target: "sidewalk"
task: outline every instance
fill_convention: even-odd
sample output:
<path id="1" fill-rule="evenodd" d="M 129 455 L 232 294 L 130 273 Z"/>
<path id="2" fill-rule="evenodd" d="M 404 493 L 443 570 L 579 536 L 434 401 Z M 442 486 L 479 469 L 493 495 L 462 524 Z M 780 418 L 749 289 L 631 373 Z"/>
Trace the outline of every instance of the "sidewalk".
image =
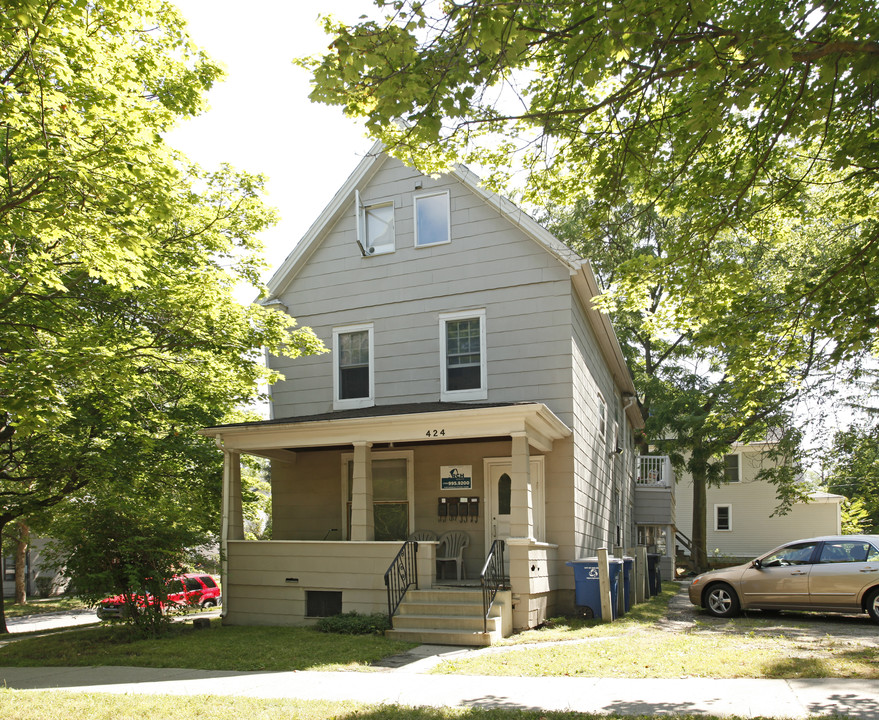
<path id="1" fill-rule="evenodd" d="M 747 717 L 804 718 L 816 715 L 844 715 L 861 720 L 879 720 L 879 684 L 875 681 L 822 679 L 790 680 L 645 679 L 571 678 L 562 677 L 540 678 L 426 675 L 417 672 L 417 662 L 395 671 L 366 673 L 302 672 L 217 672 L 190 670 L 122 667 L 80 668 L 0 668 L 0 686 L 12 689 L 59 689 L 78 692 L 132 694 L 215 695 L 318 700 L 352 700 L 372 704 L 387 704 L 573 711 L 630 715 L 653 714 L 709 714 Z"/>

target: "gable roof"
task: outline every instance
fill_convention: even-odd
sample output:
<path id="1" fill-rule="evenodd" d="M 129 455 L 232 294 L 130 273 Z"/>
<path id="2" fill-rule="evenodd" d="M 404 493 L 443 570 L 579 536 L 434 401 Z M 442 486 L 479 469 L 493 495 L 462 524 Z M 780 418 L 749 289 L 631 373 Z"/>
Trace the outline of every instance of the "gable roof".
<path id="1" fill-rule="evenodd" d="M 569 269 L 574 287 L 587 313 L 587 317 L 598 340 L 601 351 L 622 393 L 634 396 L 636 392 L 632 378 L 608 315 L 599 311 L 591 299 L 601 294 L 590 264 L 508 199 L 481 187 L 478 176 L 463 165 L 458 165 L 448 173 L 460 182 L 508 221 Z M 366 185 L 388 159 L 382 141 L 376 141 L 266 284 L 269 295 L 258 302 L 265 305 L 274 303 L 319 246 L 325 234 L 340 218 L 350 203 L 354 192 Z M 642 427 L 643 422 L 637 409 L 629 402 L 626 412 L 635 426 Z"/>

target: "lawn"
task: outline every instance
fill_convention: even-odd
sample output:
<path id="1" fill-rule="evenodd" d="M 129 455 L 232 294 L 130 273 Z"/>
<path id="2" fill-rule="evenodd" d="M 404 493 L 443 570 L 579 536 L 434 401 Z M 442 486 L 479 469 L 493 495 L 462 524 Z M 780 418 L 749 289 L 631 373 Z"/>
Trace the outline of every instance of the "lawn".
<path id="1" fill-rule="evenodd" d="M 262 699 L 235 697 L 121 696 L 101 694 L 82 694 L 55 692 L 13 691 L 0 689 L 0 705 L 3 711 L 3 720 L 68 720 L 74 718 L 93 720 L 173 720 L 208 717 L 212 720 L 287 720 L 292 717 L 298 720 L 432 720 L 623 720 L 667 720 L 668 715 L 630 717 L 611 714 L 605 715 L 565 712 L 506 709 L 454 708 L 413 708 L 402 706 L 368 706 L 360 703 Z M 716 720 L 710 715 L 676 715 L 675 720 Z"/>
<path id="2" fill-rule="evenodd" d="M 215 619 L 208 630 L 195 630 L 190 623 L 173 624 L 167 635 L 154 639 L 135 638 L 128 627 L 116 625 L 102 626 L 55 633 L 13 641 L 0 648 L 0 666 L 76 666 L 117 665 L 244 671 L 341 670 L 364 670 L 374 661 L 410 649 L 414 644 L 390 640 L 381 636 L 357 636 L 321 633 L 310 627 L 243 627 L 223 626 Z"/>

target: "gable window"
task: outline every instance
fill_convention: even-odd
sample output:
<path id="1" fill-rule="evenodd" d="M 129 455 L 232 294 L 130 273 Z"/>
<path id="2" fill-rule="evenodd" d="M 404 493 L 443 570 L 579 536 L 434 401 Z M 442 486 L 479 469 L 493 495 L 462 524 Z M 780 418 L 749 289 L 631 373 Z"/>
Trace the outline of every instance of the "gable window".
<path id="1" fill-rule="evenodd" d="M 732 531 L 731 515 L 732 511 L 731 505 L 727 504 L 714 506 L 714 531 Z"/>
<path id="2" fill-rule="evenodd" d="M 415 228 L 415 247 L 422 247 L 451 242 L 450 229 L 451 222 L 450 211 L 450 196 L 447 190 L 442 192 L 416 196 L 414 200 Z"/>
<path id="3" fill-rule="evenodd" d="M 357 237 L 363 252 L 368 255 L 382 254 L 394 252 L 395 248 L 395 218 L 393 201 L 388 201 L 370 204 L 363 204 L 358 193 L 357 198 L 358 217 L 357 222 Z"/>
<path id="4" fill-rule="evenodd" d="M 487 398 L 485 338 L 485 310 L 460 313 L 449 313 L 440 315 L 441 360 L 441 400 L 468 400 L 483 399 Z"/>
<path id="5" fill-rule="evenodd" d="M 374 403 L 373 328 L 371 324 L 336 328 L 333 332 L 334 398 L 334 409 L 347 409 L 372 406 Z"/>
<path id="6" fill-rule="evenodd" d="M 737 483 L 741 481 L 741 476 L 740 455 L 737 454 L 724 455 L 724 469 L 725 481 L 731 483 Z"/>

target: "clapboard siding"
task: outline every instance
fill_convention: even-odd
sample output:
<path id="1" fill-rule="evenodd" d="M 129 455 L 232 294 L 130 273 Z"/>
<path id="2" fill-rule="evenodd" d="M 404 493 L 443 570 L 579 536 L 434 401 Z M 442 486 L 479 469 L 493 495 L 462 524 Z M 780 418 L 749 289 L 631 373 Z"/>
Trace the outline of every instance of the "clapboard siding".
<path id="1" fill-rule="evenodd" d="M 570 418 L 570 270 L 452 176 L 437 180 L 425 178 L 394 160 L 386 160 L 361 192 L 362 202 L 395 199 L 396 252 L 363 258 L 357 247 L 354 197 L 280 297 L 301 325 L 310 326 L 329 348 L 334 327 L 360 323 L 373 323 L 376 404 L 437 401 L 440 393 L 440 313 L 485 309 L 489 402 L 544 401 L 564 420 Z M 272 388 L 274 418 L 325 412 L 332 408 L 332 355 L 328 354 L 297 359 L 271 358 L 271 366 L 287 377 Z M 452 201 L 452 243 L 426 248 L 413 248 L 413 195 L 439 189 L 448 190 Z M 417 178 L 425 184 L 421 191 L 413 190 Z"/>

